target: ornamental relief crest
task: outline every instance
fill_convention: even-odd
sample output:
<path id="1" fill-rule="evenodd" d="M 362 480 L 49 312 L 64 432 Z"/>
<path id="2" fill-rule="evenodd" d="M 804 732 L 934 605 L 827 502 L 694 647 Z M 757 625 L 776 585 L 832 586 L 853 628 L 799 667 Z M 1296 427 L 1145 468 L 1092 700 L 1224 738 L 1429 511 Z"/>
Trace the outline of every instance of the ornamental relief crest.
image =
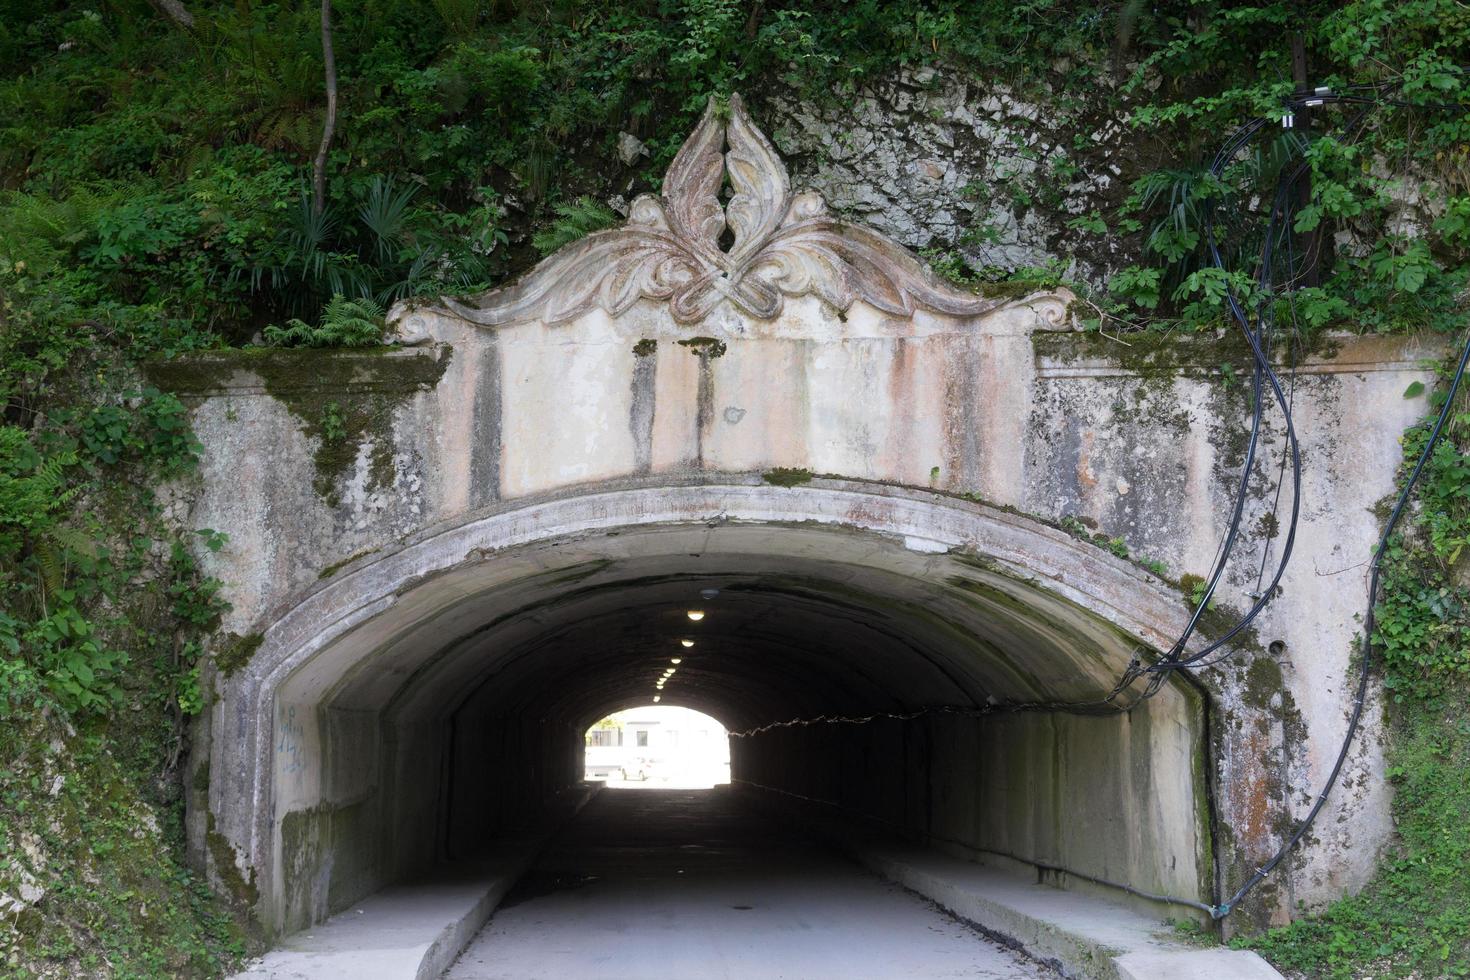
<path id="1" fill-rule="evenodd" d="M 444 297 L 443 306 L 466 321 L 489 326 L 536 320 L 549 324 L 566 322 L 597 308 L 617 317 L 642 299 L 666 301 L 675 321 L 696 324 L 725 302 L 755 319 L 779 317 L 786 298 L 814 294 L 841 313 L 859 299 L 890 315 L 908 318 L 920 307 L 942 314 L 973 317 L 1019 301 L 975 295 L 946 285 L 902 246 L 880 234 L 831 215 L 817 192 L 792 192 L 787 172 L 770 141 L 753 123 L 739 95 L 732 95 L 724 114 L 713 100 L 667 170 L 661 195 L 643 194 L 633 201 L 625 225 L 592 234 L 559 250 L 514 284 L 479 295 L 467 303 Z M 1058 327 L 1065 317 L 1063 297 L 1046 295 L 1018 303 L 1033 306 L 1048 326 Z"/>

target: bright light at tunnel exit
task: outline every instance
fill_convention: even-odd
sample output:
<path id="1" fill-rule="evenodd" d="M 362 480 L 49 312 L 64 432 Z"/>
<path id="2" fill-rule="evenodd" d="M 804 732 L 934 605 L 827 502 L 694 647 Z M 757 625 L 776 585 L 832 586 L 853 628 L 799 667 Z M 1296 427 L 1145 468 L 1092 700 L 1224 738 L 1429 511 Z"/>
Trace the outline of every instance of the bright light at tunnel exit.
<path id="1" fill-rule="evenodd" d="M 604 781 L 611 788 L 705 788 L 729 782 L 729 750 L 727 730 L 716 719 L 692 709 L 673 706 L 651 705 L 617 712 L 592 725 L 585 735 L 586 779 Z"/>

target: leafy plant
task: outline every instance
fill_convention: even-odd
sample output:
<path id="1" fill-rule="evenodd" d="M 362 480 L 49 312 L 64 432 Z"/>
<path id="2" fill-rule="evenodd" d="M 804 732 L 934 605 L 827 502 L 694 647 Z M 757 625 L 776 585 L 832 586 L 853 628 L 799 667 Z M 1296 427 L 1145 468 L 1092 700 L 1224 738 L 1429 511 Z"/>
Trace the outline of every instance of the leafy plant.
<path id="1" fill-rule="evenodd" d="M 267 326 L 264 331 L 265 339 L 272 345 L 294 347 L 350 347 L 371 346 L 381 343 L 385 327 L 383 308 L 373 300 L 365 298 L 350 300 L 338 293 L 327 305 L 318 324 L 310 325 L 298 319 L 289 320 L 286 327 Z"/>
<path id="2" fill-rule="evenodd" d="M 556 219 L 548 228 L 535 234 L 532 240 L 534 247 L 543 255 L 547 255 L 594 232 L 611 227 L 619 221 L 618 216 L 607 206 L 588 197 L 584 197 L 554 206 Z"/>

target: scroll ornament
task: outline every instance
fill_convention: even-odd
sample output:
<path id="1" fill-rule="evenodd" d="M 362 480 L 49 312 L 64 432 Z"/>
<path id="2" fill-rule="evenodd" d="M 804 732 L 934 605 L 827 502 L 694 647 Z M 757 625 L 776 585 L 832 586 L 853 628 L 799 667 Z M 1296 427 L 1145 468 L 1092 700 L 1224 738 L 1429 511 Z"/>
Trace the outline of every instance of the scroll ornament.
<path id="1" fill-rule="evenodd" d="M 834 217 L 815 191 L 791 192 L 787 171 L 768 139 L 752 122 L 741 98 L 732 94 L 725 114 L 712 99 L 701 121 L 676 156 L 665 177 L 662 196 L 646 194 L 634 199 L 624 226 L 591 234 L 561 249 L 514 284 L 463 302 L 445 297 L 443 303 L 453 313 L 473 323 L 492 326 L 534 320 L 557 325 L 597 308 L 617 317 L 642 299 L 667 302 L 674 320 L 686 324 L 698 323 L 725 302 L 755 319 L 779 317 L 786 298 L 814 294 L 840 312 L 860 300 L 890 315 L 909 318 L 918 307 L 953 316 L 974 317 L 1017 302 L 959 291 L 942 282 L 904 248 L 881 234 Z M 1033 307 L 1049 327 L 1056 328 L 1065 319 L 1065 302 L 1061 296 L 1043 295 L 1019 302 Z M 727 179 L 731 192 L 727 204 L 720 201 Z"/>

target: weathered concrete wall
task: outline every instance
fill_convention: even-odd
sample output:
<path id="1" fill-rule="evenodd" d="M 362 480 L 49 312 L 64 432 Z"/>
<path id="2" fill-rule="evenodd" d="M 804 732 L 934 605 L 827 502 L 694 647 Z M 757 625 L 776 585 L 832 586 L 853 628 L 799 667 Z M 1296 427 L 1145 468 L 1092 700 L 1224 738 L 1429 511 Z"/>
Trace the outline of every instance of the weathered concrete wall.
<path id="1" fill-rule="evenodd" d="M 212 570 L 231 583 L 231 628 L 244 636 L 263 631 L 295 602 L 343 573 L 316 577 L 337 562 L 357 556 L 353 569 L 399 549 L 406 531 L 455 525 L 502 498 L 532 501 L 629 479 L 682 482 L 703 473 L 795 467 L 970 493 L 1055 520 L 1075 515 L 1177 573 L 1205 573 L 1213 554 L 1239 449 L 1243 408 L 1210 372 L 1218 351 L 1181 344 L 1186 367 L 1178 375 L 1097 355 L 1095 341 L 1052 334 L 985 339 L 937 335 L 929 354 L 906 338 L 748 341 L 753 370 L 741 370 L 748 344 L 732 329 L 719 359 L 661 343 L 671 363 L 652 414 L 697 419 L 702 398 L 719 407 L 704 428 L 729 430 L 758 420 L 771 441 L 686 429 L 683 441 L 642 463 L 635 440 L 621 438 L 641 411 L 625 393 L 642 383 L 632 346 L 654 331 L 646 321 L 623 324 L 615 340 L 540 346 L 574 374 L 596 357 L 621 365 L 624 379 L 572 387 L 554 377 L 537 397 L 549 414 L 579 419 L 574 431 L 613 431 L 610 439 L 548 453 L 544 470 L 503 468 L 496 484 L 469 478 L 473 444 L 552 441 L 537 427 L 512 437 L 482 405 L 509 386 L 473 352 L 484 333 L 451 321 L 443 325 L 455 348 L 378 357 L 370 370 L 386 373 L 403 360 L 450 361 L 439 387 L 412 395 L 395 412 L 383 437 L 393 448 L 394 484 L 369 490 L 367 452 L 342 475 L 335 508 L 313 486 L 312 443 L 289 408 L 257 388 L 230 387 L 196 404 L 196 423 L 207 447 L 205 484 L 192 520 L 232 534 Z M 1360 600 L 1352 566 L 1375 534 L 1374 503 L 1389 490 L 1397 433 L 1420 409 L 1401 392 L 1420 372 L 1416 351 L 1356 340 L 1313 364 L 1299 381 L 1297 409 L 1305 438 L 1310 498 L 1293 570 L 1252 643 L 1211 678 L 1219 702 L 1211 773 L 1229 858 L 1225 881 L 1270 854 L 1290 818 L 1302 812 L 1328 765 L 1342 731 L 1349 651 Z M 1349 789 L 1339 792 L 1299 872 L 1281 880 L 1270 915 L 1283 917 L 1296 899 L 1319 902 L 1364 880 L 1388 828 L 1378 743 L 1371 726 L 1350 757 Z M 364 890 L 437 855 L 438 763 L 425 736 L 398 736 L 405 780 L 376 829 L 354 831 L 371 860 L 334 853 L 332 874 Z M 339 807 L 384 806 L 375 773 L 386 764 L 371 737 L 338 738 L 362 751 L 360 779 L 341 750 L 330 762 L 337 784 L 330 792 L 282 767 L 274 808 L 278 821 L 299 812 L 342 829 Z M 931 835 L 1004 851 L 1011 831 L 949 832 L 995 811 L 998 784 L 968 804 L 935 802 L 931 819 L 908 825 Z M 982 369 L 993 387 L 945 383 L 898 383 L 907 367 L 941 351 L 974 368 L 976 347 L 991 347 Z M 320 755 L 320 740 L 281 715 L 268 750 L 287 757 Z M 223 678 L 212 728 L 250 738 L 247 705 Z M 1002 771 L 958 754 L 933 764 L 939 777 L 977 770 L 971 793 Z M 214 804 L 222 833 L 251 794 L 219 787 Z M 1223 601 L 1242 607 L 1255 583 L 1250 556 L 1230 582 Z M 1260 518 L 1269 500 L 1250 502 L 1248 557 L 1268 540 Z M 296 925 L 330 906 L 319 890 L 293 903 Z M 842 400 L 822 401 L 833 390 L 864 392 L 864 413 L 840 411 Z M 817 367 L 831 364 L 871 364 L 867 381 Z M 1062 865 L 1075 854 L 1046 848 L 1022 853 Z M 765 395 L 768 386 L 808 390 L 796 403 Z M 1082 855 L 1075 870 L 1108 878 L 1116 864 L 1089 864 Z M 239 812 L 234 842 L 248 841 L 249 812 Z M 268 461 L 271 476 L 249 477 L 252 461 Z M 313 713 L 322 695 L 310 692 L 297 705 Z M 1144 873 L 1129 883 L 1150 890 L 1159 882 Z M 302 855 L 299 878 L 321 866 Z M 1274 640 L 1286 644 L 1284 657 L 1264 650 Z M 461 792 L 486 793 L 460 777 Z M 368 638 L 357 657 L 381 644 Z"/>
<path id="2" fill-rule="evenodd" d="M 210 777 L 192 803 L 191 826 L 217 866 L 233 848 L 242 893 L 253 878 L 268 928 L 294 927 L 413 867 L 456 854 L 575 775 L 576 735 L 602 712 L 643 700 L 668 631 L 699 580 L 727 589 L 741 629 L 715 633 L 727 657 L 692 672 L 684 701 L 740 729 L 803 716 L 1100 697 L 1137 649 L 1165 649 L 1188 613 L 1182 589 L 1043 523 L 1076 519 L 1179 576 L 1207 572 L 1224 527 L 1246 424 L 1238 349 L 1220 340 L 1175 338 L 1153 349 L 1068 332 L 1065 294 L 989 300 L 946 290 L 893 245 L 827 216 L 816 198 L 794 193 L 737 111 L 730 132 L 750 160 L 727 220 L 753 243 L 715 252 L 689 230 L 726 205 L 698 196 L 637 203 L 629 226 L 579 242 L 514 287 L 473 304 L 395 310 L 400 337 L 419 346 L 385 352 L 218 354 L 159 368 L 158 379 L 189 397 L 205 457 L 190 520 L 229 533 L 230 544 L 202 560 L 230 586 L 228 628 L 244 639 L 221 648 L 216 700 L 198 730 L 196 766 Z M 879 757 L 878 728 L 797 729 L 736 760 L 736 775 L 844 802 L 919 833 L 1164 890 L 1231 886 L 1272 851 L 1323 780 L 1344 728 L 1351 645 L 1378 500 L 1391 490 L 1399 432 L 1424 409 L 1402 392 L 1425 373 L 1414 341 L 1344 340 L 1301 367 L 1293 388 L 1308 480 L 1294 563 L 1274 603 L 1232 659 L 1202 672 L 1209 736 L 1190 696 L 1175 688 L 1127 720 L 1039 716 L 912 722 L 904 735 L 923 757 Z M 1276 920 L 1363 883 L 1389 830 L 1375 712 L 1338 791 L 1299 860 L 1258 896 L 1248 913 Z M 1262 551 L 1279 547 L 1265 494 L 1248 501 L 1245 540 L 1220 602 L 1245 607 Z M 682 167 L 722 173 L 723 123 L 706 121 Z M 877 773 L 869 788 L 829 782 L 832 772 Z"/>
<path id="3" fill-rule="evenodd" d="M 978 719 L 938 715 L 907 721 L 882 719 L 866 725 L 824 725 L 784 729 L 734 741 L 732 772 L 744 783 L 835 806 L 894 831 L 969 858 L 1008 864 L 1010 859 L 1052 866 L 1159 895 L 1191 898 L 1212 893 L 1214 865 L 1211 819 L 1189 819 L 1205 795 L 1200 719 L 1169 697 L 1163 703 L 1150 701 L 1127 714 L 1092 716 L 1061 713 L 1033 713 Z M 1064 884 L 1088 883 L 1074 874 Z"/>

